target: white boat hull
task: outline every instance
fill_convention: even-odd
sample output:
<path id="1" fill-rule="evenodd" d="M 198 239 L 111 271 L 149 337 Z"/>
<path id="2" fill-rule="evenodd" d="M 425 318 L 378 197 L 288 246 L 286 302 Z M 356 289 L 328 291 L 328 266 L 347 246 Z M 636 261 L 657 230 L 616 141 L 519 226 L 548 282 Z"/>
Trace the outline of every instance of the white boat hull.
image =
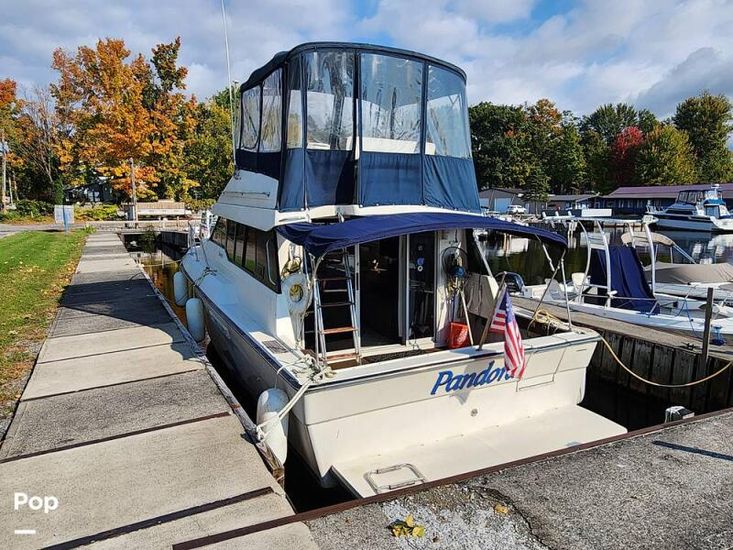
<path id="1" fill-rule="evenodd" d="M 733 220 L 699 217 L 701 218 L 687 217 L 666 217 L 664 214 L 656 213 L 657 220 L 656 227 L 661 228 L 710 232 L 733 232 Z"/>
<path id="2" fill-rule="evenodd" d="M 293 448 L 300 454 L 325 487 L 340 481 L 361 497 L 381 491 L 380 487 L 433 480 L 509 461 L 626 432 L 623 427 L 577 406 L 584 396 L 586 370 L 599 338 L 592 330 L 527 339 L 526 344 L 528 363 L 523 380 L 507 379 L 503 361 L 503 343 L 487 344 L 481 352 L 473 348 L 435 351 L 431 353 L 339 370 L 333 378 L 310 387 L 290 413 L 288 438 Z M 209 334 L 216 349 L 254 399 L 267 388 L 278 387 L 294 396 L 299 384 L 276 373 L 293 351 L 276 354 L 264 343 L 273 338 L 242 319 L 242 306 L 224 299 L 217 276 L 209 276 L 199 283 L 196 294 L 204 300 Z M 393 466 L 396 459 L 412 464 L 421 476 L 417 479 L 411 469 L 400 468 L 394 475 L 408 477 L 394 482 L 375 481 L 376 486 L 362 483 L 367 475 L 380 477 L 376 470 Z M 182 265 L 190 281 L 198 279 L 201 266 L 189 254 Z M 554 415 L 569 420 L 550 437 L 544 437 L 546 420 Z M 471 448 L 485 453 L 466 455 L 466 448 L 457 442 L 471 440 Z M 501 447 L 499 455 L 490 449 Z M 211 297 L 219 296 L 219 306 Z"/>

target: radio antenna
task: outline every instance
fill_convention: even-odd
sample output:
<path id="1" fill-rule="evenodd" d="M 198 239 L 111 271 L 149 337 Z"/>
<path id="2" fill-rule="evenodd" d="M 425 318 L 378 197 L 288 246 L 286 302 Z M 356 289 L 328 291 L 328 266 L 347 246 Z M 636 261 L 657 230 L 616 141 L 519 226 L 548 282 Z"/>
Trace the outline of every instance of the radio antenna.
<path id="1" fill-rule="evenodd" d="M 235 131 L 235 125 L 233 99 L 230 57 L 228 38 L 228 27 L 224 0 L 221 0 L 222 19 L 223 21 L 226 58 L 228 80 L 227 81 L 227 86 L 229 98 L 230 121 L 231 125 L 232 156 L 236 168 L 236 154 Z"/>

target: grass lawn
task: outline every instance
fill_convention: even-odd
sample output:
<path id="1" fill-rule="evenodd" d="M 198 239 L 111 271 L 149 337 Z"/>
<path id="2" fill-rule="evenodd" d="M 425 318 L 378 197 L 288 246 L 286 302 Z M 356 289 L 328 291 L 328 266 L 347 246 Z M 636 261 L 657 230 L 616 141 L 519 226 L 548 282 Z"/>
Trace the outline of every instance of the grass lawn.
<path id="1" fill-rule="evenodd" d="M 2 435 L 4 422 L 11 414 L 16 400 L 20 397 L 23 382 L 33 363 L 55 313 L 60 295 L 74 272 L 87 234 L 84 230 L 69 233 L 23 232 L 0 239 L 0 295 L 2 302 L 0 309 L 0 436 Z"/>

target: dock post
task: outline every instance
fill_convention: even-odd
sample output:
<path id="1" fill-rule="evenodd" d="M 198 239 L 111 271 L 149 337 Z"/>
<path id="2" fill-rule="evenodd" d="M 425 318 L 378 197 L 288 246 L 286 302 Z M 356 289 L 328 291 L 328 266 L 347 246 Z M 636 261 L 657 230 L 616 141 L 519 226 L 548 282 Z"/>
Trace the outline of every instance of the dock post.
<path id="1" fill-rule="evenodd" d="M 700 372 L 706 372 L 709 349 L 709 344 L 713 307 L 713 303 L 714 289 L 710 287 L 707 290 L 707 295 L 705 313 L 705 319 L 703 336 L 702 349 L 700 357 Z"/>

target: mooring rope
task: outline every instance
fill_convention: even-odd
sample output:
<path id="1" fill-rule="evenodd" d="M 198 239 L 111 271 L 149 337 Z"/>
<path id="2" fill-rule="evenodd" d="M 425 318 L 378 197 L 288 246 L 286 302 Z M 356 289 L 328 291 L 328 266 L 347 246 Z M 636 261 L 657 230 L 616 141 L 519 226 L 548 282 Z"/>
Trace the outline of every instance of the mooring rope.
<path id="1" fill-rule="evenodd" d="M 733 365 L 733 361 L 729 362 L 717 371 L 699 380 L 694 381 L 682 384 L 665 384 L 652 381 L 645 378 L 639 375 L 625 365 L 617 355 L 609 343 L 603 336 L 599 334 L 600 339 L 606 347 L 617 364 L 634 377 L 642 382 L 656 387 L 669 388 L 682 388 L 695 386 L 706 382 L 714 378 L 722 373 Z M 567 326 L 566 322 L 561 320 L 544 309 L 538 309 L 535 313 L 530 322 L 530 326 L 536 321 L 543 324 L 562 326 Z"/>

